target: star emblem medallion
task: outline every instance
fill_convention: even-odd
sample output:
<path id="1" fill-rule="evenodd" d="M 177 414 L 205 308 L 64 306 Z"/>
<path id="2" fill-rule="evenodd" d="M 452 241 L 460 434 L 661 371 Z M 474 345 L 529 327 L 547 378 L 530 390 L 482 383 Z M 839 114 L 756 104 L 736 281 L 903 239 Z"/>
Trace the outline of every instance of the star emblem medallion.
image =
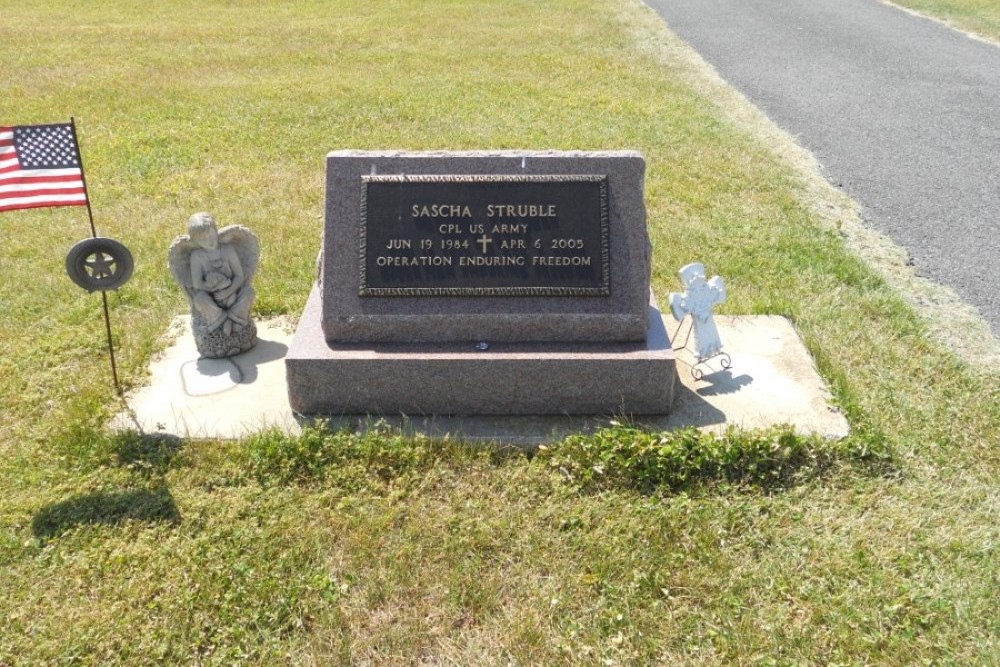
<path id="1" fill-rule="evenodd" d="M 134 263 L 131 253 L 124 245 L 110 238 L 97 237 L 79 241 L 69 252 L 66 259 L 66 269 L 69 276 L 76 284 L 89 292 L 97 291 L 116 290 L 129 280 L 133 271 Z"/>

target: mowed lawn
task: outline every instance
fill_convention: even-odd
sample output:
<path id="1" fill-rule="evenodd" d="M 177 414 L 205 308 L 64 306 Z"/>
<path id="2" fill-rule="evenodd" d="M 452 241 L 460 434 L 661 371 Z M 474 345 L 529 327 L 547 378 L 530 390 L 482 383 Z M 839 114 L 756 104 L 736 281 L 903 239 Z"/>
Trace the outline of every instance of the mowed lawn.
<path id="1" fill-rule="evenodd" d="M 746 125 L 745 116 L 644 6 L 634 0 L 301 2 L 68 3 L 0 4 L 0 124 L 25 124 L 77 118 L 98 231 L 128 244 L 138 264 L 132 282 L 109 298 L 125 384 L 139 386 L 171 318 L 187 307 L 166 269 L 166 248 L 193 211 L 211 210 L 220 224 L 246 223 L 263 241 L 256 313 L 297 318 L 312 283 L 321 227 L 324 155 L 332 149 L 637 149 L 645 155 L 647 212 L 654 249 L 653 287 L 661 302 L 677 287 L 676 268 L 696 258 L 728 281 L 727 314 L 783 314 L 796 325 L 853 428 L 849 440 L 829 444 L 784 433 L 733 433 L 721 439 L 640 433 L 623 426 L 593 437 L 572 439 L 530 457 L 380 433 L 363 436 L 313 431 L 294 439 L 267 432 L 236 443 L 105 435 L 101 425 L 120 407 L 111 392 L 99 296 L 82 292 L 64 275 L 64 254 L 88 229 L 84 208 L 47 209 L 0 214 L 0 402 L 0 665 L 79 664 L 639 665 L 644 664 L 995 664 L 1000 662 L 1000 528 L 1000 386 L 994 369 L 977 368 L 953 356 L 874 272 L 848 253 L 829 215 L 835 204 L 807 195 L 806 179 Z"/>

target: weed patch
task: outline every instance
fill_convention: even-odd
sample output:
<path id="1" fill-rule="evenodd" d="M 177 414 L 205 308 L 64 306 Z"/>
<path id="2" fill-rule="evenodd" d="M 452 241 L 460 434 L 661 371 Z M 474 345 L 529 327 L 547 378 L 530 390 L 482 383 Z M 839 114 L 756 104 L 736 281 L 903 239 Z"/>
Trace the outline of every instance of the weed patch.
<path id="1" fill-rule="evenodd" d="M 462 446 L 419 437 L 413 438 L 387 428 L 377 428 L 363 433 L 330 429 L 327 424 L 321 422 L 306 428 L 297 436 L 288 436 L 276 430 L 270 430 L 247 438 L 242 449 L 242 467 L 252 479 L 262 485 L 334 483 L 349 488 L 367 486 L 371 483 L 384 483 L 418 474 L 438 463 L 443 463 L 456 456 L 463 458 Z M 473 456 L 472 449 L 465 453 Z"/>
<path id="2" fill-rule="evenodd" d="M 564 482 L 586 492 L 613 489 L 650 494 L 675 492 L 718 482 L 773 489 L 819 477 L 836 467 L 854 466 L 876 474 L 890 473 L 894 466 L 892 452 L 884 440 L 852 437 L 837 442 L 817 436 L 803 436 L 786 427 L 751 432 L 732 429 L 719 435 L 689 429 L 669 432 L 649 432 L 635 427 L 616 425 L 589 435 L 573 435 L 556 444 L 540 447 L 531 457 L 532 465 L 557 471 Z M 251 436 L 242 443 L 242 471 L 261 486 L 296 485 L 334 485 L 351 491 L 418 477 L 436 466 L 463 469 L 478 461 L 494 468 L 517 463 L 520 458 L 507 450 L 408 436 L 388 428 L 366 432 L 334 431 L 321 422 L 292 437 L 275 430 Z"/>
<path id="3" fill-rule="evenodd" d="M 78 428 L 69 429 L 53 440 L 52 447 L 66 467 L 82 471 L 89 471 L 109 467 L 118 467 L 144 478 L 161 477 L 173 466 L 181 465 L 183 460 L 177 458 L 181 451 L 183 440 L 177 436 L 156 433 L 148 434 L 133 430 L 111 432 L 88 425 L 78 425 Z"/>
<path id="4" fill-rule="evenodd" d="M 887 445 L 849 438 L 839 441 L 826 440 L 818 436 L 800 436 L 785 427 L 751 432 L 732 429 L 719 436 L 690 429 L 673 432 L 653 433 L 630 427 L 619 426 L 603 430 L 591 436 L 571 436 L 558 445 L 540 448 L 536 460 L 559 472 L 567 482 L 578 486 L 581 490 L 628 489 L 647 494 L 682 490 L 714 482 L 727 482 L 769 489 L 802 481 L 822 474 L 838 464 L 858 464 L 884 470 L 891 465 L 892 457 Z"/>

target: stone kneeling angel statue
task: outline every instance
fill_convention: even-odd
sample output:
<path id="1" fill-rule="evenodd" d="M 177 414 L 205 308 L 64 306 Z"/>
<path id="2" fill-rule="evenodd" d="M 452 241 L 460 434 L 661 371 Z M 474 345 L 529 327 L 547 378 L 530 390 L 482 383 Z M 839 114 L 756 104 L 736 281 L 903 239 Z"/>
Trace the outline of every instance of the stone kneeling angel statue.
<path id="1" fill-rule="evenodd" d="M 214 358 L 229 357 L 251 349 L 257 342 L 256 327 L 249 313 L 255 296 L 251 283 L 258 266 L 260 254 L 259 239 L 247 228 L 240 225 L 231 225 L 218 230 L 212 216 L 204 212 L 193 214 L 188 221 L 188 234 L 176 237 L 168 251 L 168 267 L 173 277 L 185 290 L 191 306 L 192 328 L 197 348 L 202 357 Z"/>

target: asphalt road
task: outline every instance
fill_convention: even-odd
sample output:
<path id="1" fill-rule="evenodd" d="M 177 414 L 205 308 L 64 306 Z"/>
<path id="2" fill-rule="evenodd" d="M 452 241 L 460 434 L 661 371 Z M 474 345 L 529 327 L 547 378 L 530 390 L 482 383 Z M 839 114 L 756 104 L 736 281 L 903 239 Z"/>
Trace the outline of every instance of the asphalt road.
<path id="1" fill-rule="evenodd" d="M 817 157 L 827 178 L 861 204 L 863 220 L 908 250 L 919 273 L 954 289 L 968 303 L 977 308 L 996 334 L 1000 337 L 1000 47 L 973 39 L 945 26 L 873 0 L 645 0 L 669 25 L 727 80 Z"/>

